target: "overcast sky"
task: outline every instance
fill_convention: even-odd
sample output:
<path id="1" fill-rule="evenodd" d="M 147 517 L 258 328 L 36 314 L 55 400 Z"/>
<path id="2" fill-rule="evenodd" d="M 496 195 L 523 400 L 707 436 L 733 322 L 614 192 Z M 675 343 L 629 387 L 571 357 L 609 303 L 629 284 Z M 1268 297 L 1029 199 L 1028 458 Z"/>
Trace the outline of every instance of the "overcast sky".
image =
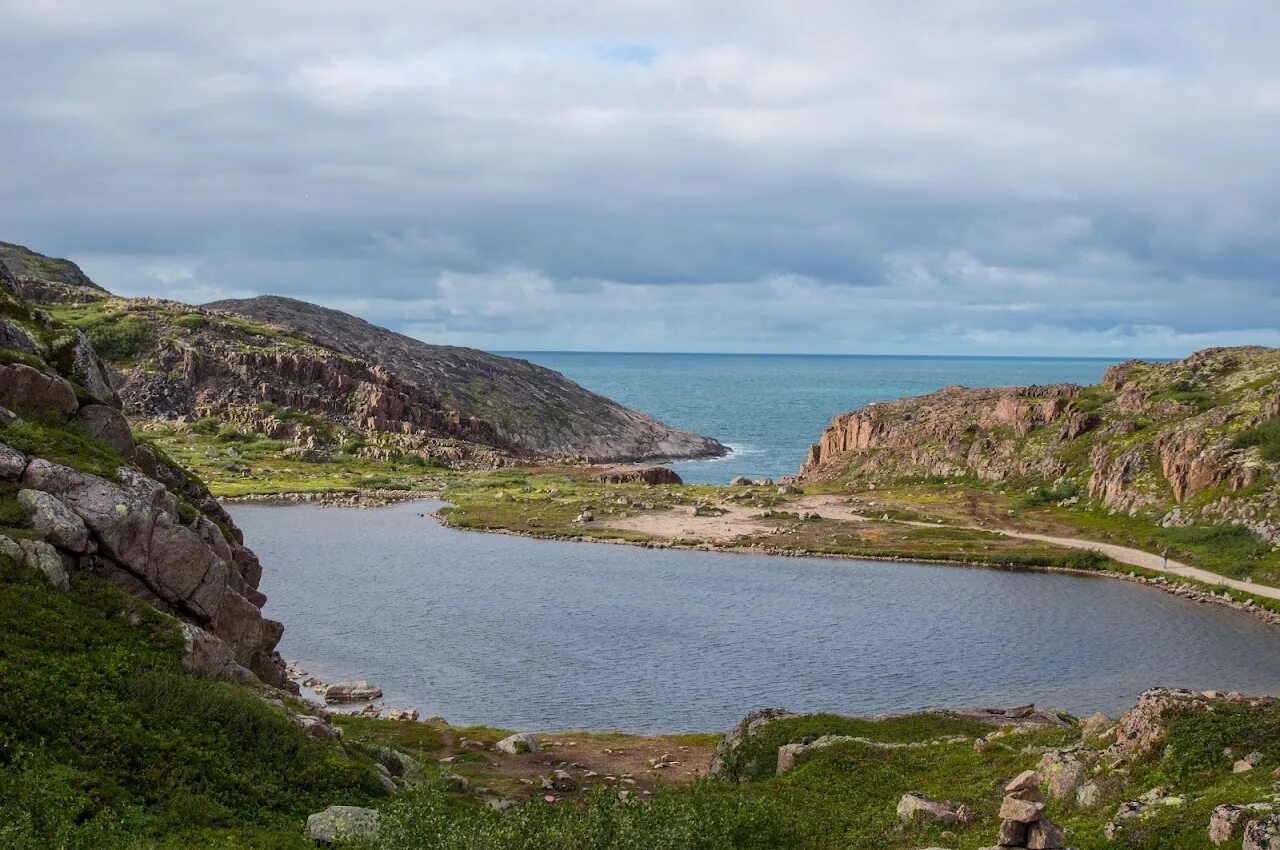
<path id="1" fill-rule="evenodd" d="M 200 3 L 5 0 L 0 6 L 0 238 L 73 259 L 114 292 L 198 301 L 275 292 L 338 307 L 427 340 L 497 349 L 1177 355 L 1211 344 L 1280 344 L 1280 9 L 1277 0 L 824 2 L 629 0 L 394 0 Z"/>

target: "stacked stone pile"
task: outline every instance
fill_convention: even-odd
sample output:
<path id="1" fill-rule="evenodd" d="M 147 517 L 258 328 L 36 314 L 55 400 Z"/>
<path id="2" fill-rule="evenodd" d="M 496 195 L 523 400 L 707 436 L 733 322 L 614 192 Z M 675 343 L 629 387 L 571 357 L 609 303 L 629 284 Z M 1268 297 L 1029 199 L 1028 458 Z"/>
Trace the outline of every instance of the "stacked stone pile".
<path id="1" fill-rule="evenodd" d="M 1066 850 L 1065 834 L 1062 828 L 1044 816 L 1045 801 L 1040 789 L 1042 778 L 1039 772 L 1028 770 L 1020 774 L 1005 786 L 1005 795 L 999 814 L 1002 820 L 997 845 L 983 850 L 1012 850 L 1019 847 L 1028 850 Z"/>

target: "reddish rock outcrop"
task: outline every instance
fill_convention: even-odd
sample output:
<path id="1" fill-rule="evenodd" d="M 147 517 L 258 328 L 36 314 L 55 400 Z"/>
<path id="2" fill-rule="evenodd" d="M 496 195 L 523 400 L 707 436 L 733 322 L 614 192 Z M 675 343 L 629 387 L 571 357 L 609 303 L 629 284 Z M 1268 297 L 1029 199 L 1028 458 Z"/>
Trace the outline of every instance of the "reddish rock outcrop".
<path id="1" fill-rule="evenodd" d="M 192 668 L 247 677 L 250 671 L 268 684 L 287 687 L 283 662 L 275 651 L 283 626 L 262 616 L 263 595 L 257 590 L 262 568 L 231 520 L 203 486 L 181 470 L 160 461 L 148 447 L 136 443 L 105 380 L 94 386 L 94 376 L 104 377 L 104 367 L 83 338 L 75 338 L 73 357 L 56 359 L 83 390 L 79 398 L 66 375 L 58 375 L 51 352 L 37 350 L 45 368 L 18 363 L 0 364 L 0 402 L 6 416 L 37 417 L 44 428 L 79 427 L 123 459 L 109 477 L 98 467 L 92 472 L 28 453 L 0 441 L 0 479 L 18 487 L 17 501 L 32 512 L 31 530 L 44 540 L 23 540 L 24 557 L 65 586 L 60 570 L 91 570 L 182 621 L 188 649 L 186 663 Z M 22 308 L 12 276 L 0 263 L 0 296 L 12 310 Z"/>

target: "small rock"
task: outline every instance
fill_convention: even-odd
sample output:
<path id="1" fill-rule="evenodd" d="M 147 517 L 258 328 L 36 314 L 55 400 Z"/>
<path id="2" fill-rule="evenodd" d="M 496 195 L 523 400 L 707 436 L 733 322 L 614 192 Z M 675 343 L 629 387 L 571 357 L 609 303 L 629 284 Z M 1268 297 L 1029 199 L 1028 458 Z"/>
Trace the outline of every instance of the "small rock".
<path id="1" fill-rule="evenodd" d="M 365 680 L 334 683 L 328 686 L 324 695 L 325 701 L 330 703 L 343 702 L 363 702 L 381 697 L 383 692 Z"/>
<path id="2" fill-rule="evenodd" d="M 330 806 L 321 812 L 310 815 L 307 819 L 307 832 L 315 843 L 323 845 L 341 844 L 354 839 L 376 840 L 380 815 L 375 809 L 351 806 Z"/>
<path id="3" fill-rule="evenodd" d="M 499 751 L 512 755 L 540 752 L 541 749 L 530 733 L 515 733 L 499 741 L 496 746 Z"/>

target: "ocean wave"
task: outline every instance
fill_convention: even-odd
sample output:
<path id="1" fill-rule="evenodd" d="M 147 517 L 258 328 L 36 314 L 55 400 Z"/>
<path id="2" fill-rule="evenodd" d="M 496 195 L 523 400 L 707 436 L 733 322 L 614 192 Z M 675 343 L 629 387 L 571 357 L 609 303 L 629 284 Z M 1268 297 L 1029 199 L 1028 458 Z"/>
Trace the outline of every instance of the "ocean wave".
<path id="1" fill-rule="evenodd" d="M 762 454 L 766 451 L 761 448 L 744 444 L 725 443 L 724 445 L 729 449 L 729 453 L 719 457 L 695 459 L 682 462 L 705 464 L 713 464 L 739 458 L 750 455 Z"/>

